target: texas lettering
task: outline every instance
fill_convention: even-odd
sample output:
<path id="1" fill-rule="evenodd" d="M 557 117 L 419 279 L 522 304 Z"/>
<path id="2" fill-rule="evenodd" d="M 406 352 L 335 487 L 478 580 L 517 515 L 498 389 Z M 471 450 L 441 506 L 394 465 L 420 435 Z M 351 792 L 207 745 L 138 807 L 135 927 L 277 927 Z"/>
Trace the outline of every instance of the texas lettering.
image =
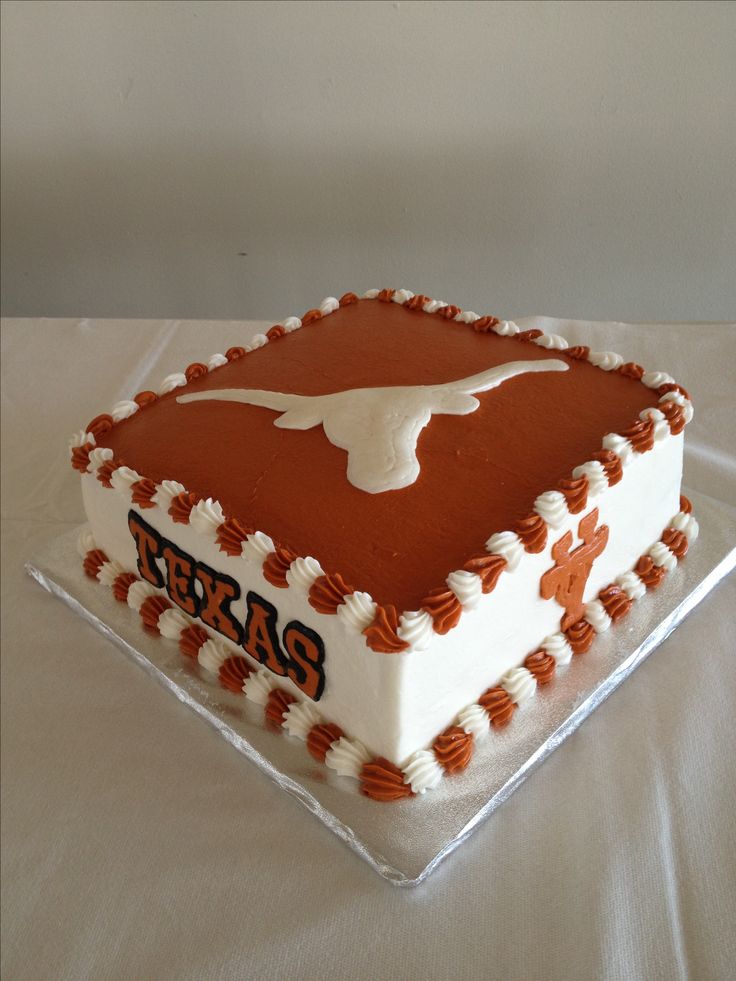
<path id="1" fill-rule="evenodd" d="M 128 515 L 128 526 L 136 544 L 138 571 L 142 578 L 157 588 L 165 588 L 171 601 L 189 616 L 197 618 L 230 641 L 240 646 L 264 667 L 277 675 L 288 678 L 309 698 L 318 701 L 324 690 L 324 642 L 315 631 L 295 619 L 287 623 L 279 639 L 277 628 L 278 612 L 272 604 L 252 590 L 246 594 L 246 623 L 241 623 L 231 611 L 232 604 L 238 601 L 241 594 L 239 585 L 234 579 L 198 561 L 162 536 L 132 509 Z"/>

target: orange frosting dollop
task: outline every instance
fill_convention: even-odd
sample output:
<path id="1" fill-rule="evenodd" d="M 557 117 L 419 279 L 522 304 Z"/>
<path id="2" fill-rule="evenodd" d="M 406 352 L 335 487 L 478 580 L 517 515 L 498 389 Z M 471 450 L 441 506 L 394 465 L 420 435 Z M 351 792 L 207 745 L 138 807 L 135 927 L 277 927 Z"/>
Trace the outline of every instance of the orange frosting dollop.
<path id="1" fill-rule="evenodd" d="M 164 611 L 171 608 L 172 604 L 164 597 L 159 595 L 154 595 L 146 598 L 142 604 L 139 611 L 144 627 L 147 631 L 155 634 L 159 634 L 158 622 L 159 618 Z"/>
<path id="2" fill-rule="evenodd" d="M 276 727 L 281 727 L 283 723 L 285 714 L 290 704 L 294 703 L 297 699 L 292 695 L 281 688 L 274 688 L 269 693 L 265 709 L 265 715 L 267 722 Z"/>
<path id="3" fill-rule="evenodd" d="M 516 522 L 513 529 L 518 536 L 527 552 L 534 554 L 543 551 L 547 540 L 547 526 L 543 519 L 540 515 L 535 513 L 527 517 Z"/>
<path id="4" fill-rule="evenodd" d="M 397 633 L 399 617 L 395 607 L 391 605 L 378 606 L 374 620 L 363 632 L 369 647 L 374 651 L 386 653 L 397 653 L 408 649 L 409 644 L 399 638 Z"/>
<path id="5" fill-rule="evenodd" d="M 339 606 L 343 604 L 345 596 L 352 594 L 354 590 L 352 586 L 348 585 L 339 574 L 329 574 L 318 577 L 310 588 L 308 599 L 309 604 L 320 613 L 328 615 L 336 613 Z"/>
<path id="6" fill-rule="evenodd" d="M 425 610 L 432 618 L 435 632 L 439 634 L 445 634 L 457 625 L 462 614 L 462 607 L 454 592 L 444 585 L 432 590 L 422 602 L 421 609 Z"/>
<path id="7" fill-rule="evenodd" d="M 447 729 L 436 738 L 433 744 L 432 749 L 436 759 L 448 774 L 461 771 L 466 768 L 472 756 L 474 744 L 472 733 L 467 732 L 459 726 L 452 726 Z"/>
<path id="8" fill-rule="evenodd" d="M 235 693 L 242 693 L 244 683 L 252 672 L 253 668 L 243 656 L 235 655 L 226 659 L 220 667 L 218 674 L 219 683 L 222 687 Z"/>
<path id="9" fill-rule="evenodd" d="M 131 484 L 131 497 L 132 503 L 143 509 L 152 508 L 156 506 L 152 499 L 156 492 L 156 485 L 150 478 L 143 478 Z"/>
<path id="10" fill-rule="evenodd" d="M 326 755 L 332 745 L 344 735 L 343 731 L 338 725 L 328 723 L 326 724 L 318 724 L 312 727 L 309 732 L 307 738 L 307 748 L 310 754 L 314 758 L 320 763 L 324 763 Z"/>
<path id="11" fill-rule="evenodd" d="M 112 587 L 112 592 L 115 599 L 119 602 L 127 603 L 128 591 L 133 582 L 137 581 L 138 577 L 131 573 L 121 573 L 114 581 Z"/>
<path id="12" fill-rule="evenodd" d="M 538 685 L 544 685 L 549 683 L 553 678 L 556 668 L 556 660 L 542 648 L 528 655 L 524 662 L 524 666 L 533 674 L 537 681 Z"/>
<path id="13" fill-rule="evenodd" d="M 172 498 L 168 513 L 175 523 L 189 524 L 191 509 L 197 504 L 198 498 L 193 492 L 187 492 L 185 491 Z"/>
<path id="14" fill-rule="evenodd" d="M 361 793 L 377 801 L 393 801 L 414 795 L 410 786 L 404 782 L 404 776 L 401 770 L 387 759 L 379 757 L 364 765 L 361 772 Z"/>
<path id="15" fill-rule="evenodd" d="M 612 621 L 616 622 L 628 614 L 632 606 L 632 601 L 624 591 L 619 587 L 615 585 L 610 585 L 599 592 L 598 597 L 606 612 Z"/>
<path id="16" fill-rule="evenodd" d="M 583 618 L 575 623 L 564 632 L 574 655 L 579 655 L 587 652 L 592 644 L 595 637 L 595 631 L 591 624 Z"/>
<path id="17" fill-rule="evenodd" d="M 504 726 L 509 722 L 516 708 L 507 691 L 499 686 L 489 689 L 480 696 L 478 702 L 488 714 L 491 725 L 497 728 Z"/>
<path id="18" fill-rule="evenodd" d="M 252 530 L 245 527 L 236 519 L 232 518 L 228 518 L 217 529 L 216 541 L 221 551 L 231 556 L 240 556 L 242 553 L 242 547 L 248 535 Z"/>
<path id="19" fill-rule="evenodd" d="M 196 659 L 200 648 L 208 639 L 208 633 L 196 624 L 192 624 L 181 631 L 179 639 L 179 650 L 185 656 Z"/>
<path id="20" fill-rule="evenodd" d="M 286 548 L 277 546 L 274 552 L 270 553 L 264 561 L 262 569 L 264 577 L 268 581 L 273 585 L 279 588 L 287 588 L 289 584 L 286 578 L 286 574 L 291 564 L 296 559 L 296 554 Z"/>
<path id="21" fill-rule="evenodd" d="M 565 478 L 559 481 L 558 488 L 565 498 L 568 508 L 572 514 L 576 514 L 583 510 L 587 502 L 588 488 L 588 480 L 584 474 L 578 478 Z"/>
<path id="22" fill-rule="evenodd" d="M 481 580 L 483 593 L 487 594 L 495 588 L 500 575 L 507 566 L 507 561 L 501 554 L 486 554 L 468 560 L 463 566 L 464 570 L 477 574 Z"/>

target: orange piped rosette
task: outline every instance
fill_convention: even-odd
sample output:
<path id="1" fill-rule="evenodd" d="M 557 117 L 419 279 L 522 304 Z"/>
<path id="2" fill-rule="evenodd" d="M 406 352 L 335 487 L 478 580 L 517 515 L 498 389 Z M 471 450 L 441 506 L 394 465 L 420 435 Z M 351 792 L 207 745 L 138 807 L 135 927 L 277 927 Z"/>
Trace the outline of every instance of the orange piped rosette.
<path id="1" fill-rule="evenodd" d="M 148 478 L 142 478 L 131 485 L 131 497 L 132 503 L 143 509 L 152 508 L 156 506 L 152 499 L 156 492 L 156 486 L 154 482 Z"/>
<path id="2" fill-rule="evenodd" d="M 270 583 L 278 588 L 288 588 L 288 582 L 286 578 L 286 574 L 292 563 L 296 558 L 296 554 L 286 548 L 277 546 L 274 552 L 270 553 L 264 561 L 262 569 L 264 577 Z"/>
<path id="3" fill-rule="evenodd" d="M 584 474 L 578 478 L 571 477 L 560 480 L 558 484 L 558 490 L 564 495 L 568 508 L 571 513 L 576 514 L 584 509 L 587 501 L 589 484 L 587 478 Z"/>
<path id="4" fill-rule="evenodd" d="M 252 530 L 245 527 L 235 518 L 228 518 L 217 528 L 216 542 L 220 550 L 231 556 L 240 556 L 242 553 L 242 548 L 247 536 Z"/>
<path id="5" fill-rule="evenodd" d="M 235 655 L 225 659 L 219 668 L 218 677 L 219 682 L 222 687 L 235 693 L 242 693 L 244 683 L 254 670 L 244 657 L 240 655 Z"/>
<path id="6" fill-rule="evenodd" d="M 668 547 L 678 560 L 684 557 L 688 550 L 689 545 L 688 540 L 684 533 L 673 528 L 667 528 L 664 532 L 661 539 L 663 543 Z"/>
<path id="7" fill-rule="evenodd" d="M 580 619 L 564 632 L 572 651 L 574 655 L 580 655 L 587 652 L 590 648 L 595 637 L 595 633 L 594 629 L 590 623 L 584 619 Z"/>
<path id="8" fill-rule="evenodd" d="M 491 725 L 497 728 L 504 726 L 510 721 L 516 709 L 516 705 L 512 701 L 507 691 L 499 686 L 489 689 L 480 696 L 478 702 L 487 713 Z"/>
<path id="9" fill-rule="evenodd" d="M 470 761 L 473 751 L 473 735 L 458 726 L 451 726 L 437 737 L 432 746 L 432 750 L 438 762 L 448 774 L 459 772 L 465 769 Z"/>
<path id="10" fill-rule="evenodd" d="M 317 612 L 327 615 L 336 614 L 338 607 L 344 603 L 344 598 L 354 592 L 353 587 L 349 586 L 339 574 L 327 574 L 317 578 L 309 589 L 308 602 Z"/>
<path id="11" fill-rule="evenodd" d="M 654 423 L 649 417 L 645 420 L 639 420 L 630 427 L 622 432 L 621 436 L 628 440 L 637 453 L 643 453 L 652 449 L 654 445 Z"/>
<path id="12" fill-rule="evenodd" d="M 137 576 L 131 573 L 121 573 L 114 581 L 112 587 L 112 592 L 116 601 L 126 603 L 130 586 L 139 579 Z"/>
<path id="13" fill-rule="evenodd" d="M 268 723 L 275 727 L 282 727 L 285 714 L 291 704 L 297 701 L 294 696 L 282 689 L 278 688 L 274 688 L 269 693 L 265 709 L 265 716 Z"/>
<path id="14" fill-rule="evenodd" d="M 181 631 L 179 639 L 179 650 L 185 656 L 193 659 L 197 658 L 199 650 L 208 639 L 208 634 L 204 629 L 195 624 L 192 624 Z"/>
<path id="15" fill-rule="evenodd" d="M 528 655 L 524 662 L 524 665 L 536 679 L 538 685 L 544 685 L 550 683 L 554 676 L 556 669 L 556 661 L 545 649 L 540 649 Z"/>
<path id="16" fill-rule="evenodd" d="M 547 539 L 547 526 L 541 516 L 535 513 L 527 517 L 516 522 L 513 529 L 521 541 L 525 550 L 529 553 L 536 554 L 542 552 L 545 547 Z"/>
<path id="17" fill-rule="evenodd" d="M 620 457 L 611 450 L 600 450 L 592 455 L 592 459 L 600 463 L 603 467 L 609 486 L 613 486 L 621 481 L 623 474 L 623 466 Z"/>
<path id="18" fill-rule="evenodd" d="M 197 496 L 192 492 L 185 491 L 172 498 L 168 511 L 169 515 L 175 523 L 188 524 L 192 508 L 197 504 L 198 500 Z"/>
<path id="19" fill-rule="evenodd" d="M 614 623 L 626 616 L 632 607 L 632 601 L 626 593 L 618 586 L 614 585 L 610 585 L 599 592 L 598 598 L 610 618 Z"/>
<path id="20" fill-rule="evenodd" d="M 360 785 L 361 793 L 377 801 L 393 801 L 413 796 L 413 792 L 410 786 L 404 782 L 404 776 L 401 770 L 387 759 L 379 757 L 364 765 L 361 772 Z"/>
<path id="21" fill-rule="evenodd" d="M 374 651 L 384 653 L 397 653 L 409 649 L 409 644 L 399 638 L 397 632 L 399 618 L 395 607 L 391 605 L 378 606 L 373 623 L 363 630 L 368 646 Z"/>
<path id="22" fill-rule="evenodd" d="M 481 580 L 483 594 L 489 594 L 496 586 L 501 573 L 507 568 L 507 561 L 501 554 L 486 554 L 473 558 L 464 564 L 463 569 L 478 575 Z"/>
<path id="23" fill-rule="evenodd" d="M 162 596 L 154 595 L 146 598 L 142 604 L 139 613 L 145 628 L 149 633 L 159 634 L 158 621 L 162 613 L 171 608 L 172 604 Z"/>
<path id="24" fill-rule="evenodd" d="M 462 614 L 462 607 L 454 592 L 447 587 L 438 587 L 430 591 L 423 601 L 420 607 L 432 617 L 434 630 L 439 634 L 444 635 L 457 625 Z"/>
<path id="25" fill-rule="evenodd" d="M 655 590 L 661 583 L 665 574 L 665 569 L 655 564 L 651 556 L 645 555 L 639 559 L 634 569 L 636 574 L 644 584 L 648 590 Z"/>
<path id="26" fill-rule="evenodd" d="M 326 723 L 328 724 L 318 724 L 312 727 L 309 732 L 307 738 L 307 748 L 311 756 L 319 762 L 324 764 L 326 755 L 334 743 L 344 736 L 343 730 L 338 726 L 334 724 Z"/>
<path id="27" fill-rule="evenodd" d="M 95 549 L 87 552 L 83 561 L 83 566 L 85 574 L 91 578 L 96 579 L 102 565 L 109 561 L 107 556 L 101 549 Z"/>

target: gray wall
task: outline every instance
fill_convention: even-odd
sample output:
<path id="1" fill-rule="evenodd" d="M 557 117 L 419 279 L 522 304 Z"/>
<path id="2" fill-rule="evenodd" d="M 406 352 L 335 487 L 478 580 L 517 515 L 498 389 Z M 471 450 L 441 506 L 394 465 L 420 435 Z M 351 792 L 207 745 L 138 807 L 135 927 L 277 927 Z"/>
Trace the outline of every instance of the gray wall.
<path id="1" fill-rule="evenodd" d="M 736 5 L 731 3 L 489 2 L 9 2 L 3 8 L 3 312 L 7 315 L 274 318 L 301 311 L 331 292 L 400 285 L 484 312 L 608 319 L 733 319 L 736 314 L 736 203 Z"/>

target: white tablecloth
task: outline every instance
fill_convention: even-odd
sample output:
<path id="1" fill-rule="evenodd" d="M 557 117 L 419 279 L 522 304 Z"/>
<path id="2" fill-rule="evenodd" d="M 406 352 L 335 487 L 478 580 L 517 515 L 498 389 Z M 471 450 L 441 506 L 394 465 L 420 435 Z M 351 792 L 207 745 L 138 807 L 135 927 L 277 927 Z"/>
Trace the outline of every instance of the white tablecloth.
<path id="1" fill-rule="evenodd" d="M 358 979 L 668 979 L 733 977 L 736 910 L 736 791 L 734 717 L 736 710 L 735 577 L 720 586 L 636 673 L 426 884 L 402 891 L 382 880 L 314 819 L 111 645 L 23 574 L 23 562 L 41 543 L 84 520 L 77 477 L 68 465 L 67 437 L 116 401 L 260 330 L 263 324 L 87 320 L 9 320 L 3 324 L 3 893 L 3 975 L 5 979 Z M 712 496 L 736 502 L 733 395 L 736 329 L 721 325 L 571 325 L 556 325 L 572 342 L 586 342 L 674 374 L 692 393 L 697 413 L 687 432 L 686 483 Z"/>

